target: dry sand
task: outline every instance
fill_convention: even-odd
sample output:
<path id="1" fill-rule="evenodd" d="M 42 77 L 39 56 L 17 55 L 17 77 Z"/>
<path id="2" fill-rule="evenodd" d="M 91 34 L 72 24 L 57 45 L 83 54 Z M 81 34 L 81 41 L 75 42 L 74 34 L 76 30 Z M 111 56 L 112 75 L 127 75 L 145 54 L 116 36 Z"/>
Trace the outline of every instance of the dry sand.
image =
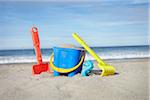
<path id="1" fill-rule="evenodd" d="M 71 78 L 65 77 L 66 76 L 53 77 L 53 76 L 46 73 L 42 73 L 41 75 L 33 76 L 31 74 L 31 70 L 32 64 L 10 64 L 0 65 L 0 100 L 54 100 L 147 100 L 149 99 L 148 86 L 148 82 L 149 78 L 148 75 L 149 59 L 130 59 L 126 60 L 113 60 L 105 61 L 114 66 L 119 74 L 114 75 L 106 77 L 100 77 L 99 75 L 93 74 L 87 77 L 83 77 L 79 74 Z M 94 67 L 94 72 L 98 72 L 98 67 Z"/>

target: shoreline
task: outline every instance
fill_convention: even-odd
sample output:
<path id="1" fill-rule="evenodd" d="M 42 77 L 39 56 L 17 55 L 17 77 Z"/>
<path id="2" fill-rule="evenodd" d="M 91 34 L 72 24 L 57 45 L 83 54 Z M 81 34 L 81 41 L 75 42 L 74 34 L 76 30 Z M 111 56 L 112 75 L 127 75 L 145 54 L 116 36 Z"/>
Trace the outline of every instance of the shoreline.
<path id="1" fill-rule="evenodd" d="M 122 61 L 133 60 L 131 61 L 138 60 L 145 60 L 146 59 L 150 61 L 150 57 L 144 57 L 142 58 L 130 58 L 116 59 L 102 59 L 102 60 L 107 62 L 116 61 Z M 36 64 L 36 62 L 22 62 L 18 63 L 8 63 L 0 64 L 0 65 L 4 65 L 17 64 Z M 90 60 L 94 62 L 97 60 Z M 86 61 L 88 60 L 83 60 Z M 44 60 L 43 62 L 45 62 Z M 48 62 L 47 60 L 46 62 Z"/>

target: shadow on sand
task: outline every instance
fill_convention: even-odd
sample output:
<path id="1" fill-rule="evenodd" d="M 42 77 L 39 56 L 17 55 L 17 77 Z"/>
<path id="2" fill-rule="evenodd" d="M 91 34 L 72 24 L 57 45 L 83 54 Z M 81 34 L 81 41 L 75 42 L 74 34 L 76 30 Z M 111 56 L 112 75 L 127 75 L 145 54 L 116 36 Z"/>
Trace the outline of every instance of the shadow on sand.
<path id="1" fill-rule="evenodd" d="M 101 75 L 102 71 L 103 70 L 93 70 L 87 75 Z M 119 75 L 119 73 L 115 73 L 114 75 Z"/>

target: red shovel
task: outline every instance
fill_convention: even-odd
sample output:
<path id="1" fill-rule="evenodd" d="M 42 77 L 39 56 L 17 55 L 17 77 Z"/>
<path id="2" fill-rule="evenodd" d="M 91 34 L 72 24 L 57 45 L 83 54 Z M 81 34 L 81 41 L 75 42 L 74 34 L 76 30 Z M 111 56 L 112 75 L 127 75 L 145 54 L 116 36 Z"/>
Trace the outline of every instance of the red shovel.
<path id="1" fill-rule="evenodd" d="M 42 60 L 42 55 L 40 49 L 40 42 L 38 34 L 38 29 L 35 27 L 33 27 L 31 31 L 32 31 L 32 38 L 33 42 L 36 55 L 37 63 L 36 65 L 33 65 L 32 69 L 32 73 L 33 75 L 42 73 L 43 72 L 49 72 L 50 74 L 49 64 L 47 63 L 43 63 Z"/>

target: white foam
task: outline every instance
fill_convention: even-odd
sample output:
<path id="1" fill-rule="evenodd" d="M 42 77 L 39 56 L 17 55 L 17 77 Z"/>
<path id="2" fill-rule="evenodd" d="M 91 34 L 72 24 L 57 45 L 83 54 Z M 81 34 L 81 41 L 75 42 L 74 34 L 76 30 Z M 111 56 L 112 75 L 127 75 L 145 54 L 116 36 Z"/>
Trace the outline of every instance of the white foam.
<path id="1" fill-rule="evenodd" d="M 34 57 L 26 57 L 28 56 L 24 57 L 23 56 L 21 57 L 0 57 L 0 64 L 4 64 L 13 63 L 31 63 L 36 62 L 36 58 Z M 43 59 L 44 63 L 45 61 L 49 61 L 49 57 L 44 57 Z"/>
<path id="2" fill-rule="evenodd" d="M 94 48 L 94 50 L 98 55 L 102 59 L 118 59 L 135 58 L 146 58 L 150 57 L 150 53 L 149 48 L 145 47 L 125 47 L 121 48 Z M 14 51 L 16 52 L 9 51 L 7 51 L 6 50 L 5 55 L 1 53 L 0 60 L 0 64 L 15 63 L 29 63 L 36 62 L 36 59 L 35 54 L 31 53 L 31 51 L 26 51 L 28 52 L 23 53 L 19 51 L 18 52 Z M 49 56 L 50 58 L 48 51 L 46 51 L 48 52 L 43 55 L 43 61 L 49 62 Z M 90 55 L 88 53 L 87 51 L 85 60 L 94 60 L 94 58 Z M 9 55 L 9 54 L 14 54 L 10 56 Z M 29 54 L 27 53 L 29 52 Z M 19 52 L 19 56 L 18 54 Z"/>
<path id="3" fill-rule="evenodd" d="M 150 57 L 150 54 L 143 53 L 133 54 L 127 53 L 129 54 L 125 53 L 118 53 L 114 54 L 116 53 L 109 55 L 111 54 L 104 54 L 98 53 L 98 55 L 99 55 L 101 59 L 119 59 L 134 58 L 145 58 Z M 0 64 L 16 63 L 29 63 L 36 62 L 36 57 L 34 56 L 19 56 L 21 57 L 13 56 L 15 57 L 9 56 L 5 56 L 7 57 L 3 56 L 1 57 L 0 58 Z M 91 55 L 87 54 L 86 55 L 85 60 L 94 60 L 94 59 Z M 43 59 L 44 62 L 49 62 L 49 56 L 44 56 Z"/>

